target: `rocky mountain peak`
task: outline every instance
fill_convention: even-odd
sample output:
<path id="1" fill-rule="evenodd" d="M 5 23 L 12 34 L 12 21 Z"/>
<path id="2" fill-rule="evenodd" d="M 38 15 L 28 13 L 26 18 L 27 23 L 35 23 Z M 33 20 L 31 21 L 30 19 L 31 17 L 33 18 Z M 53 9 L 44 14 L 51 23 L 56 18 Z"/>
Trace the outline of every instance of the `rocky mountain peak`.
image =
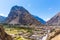
<path id="1" fill-rule="evenodd" d="M 26 25 L 30 24 L 28 25 L 32 24 L 36 25 L 34 24 L 38 25 L 42 24 L 30 14 L 24 7 L 20 6 L 13 6 L 11 9 L 11 10 L 7 18 L 6 19 L 6 23 L 11 24 L 28 24 Z"/>
<path id="2" fill-rule="evenodd" d="M 21 6 L 16 6 L 18 5 L 14 6 L 10 9 L 12 10 L 19 11 L 17 10 L 23 11 L 27 10 L 23 7 Z"/>
<path id="3" fill-rule="evenodd" d="M 56 15 L 56 16 L 60 16 L 60 12 L 59 11 Z"/>
<path id="4" fill-rule="evenodd" d="M 47 22 L 47 25 L 60 25 L 60 12 L 59 12 Z"/>

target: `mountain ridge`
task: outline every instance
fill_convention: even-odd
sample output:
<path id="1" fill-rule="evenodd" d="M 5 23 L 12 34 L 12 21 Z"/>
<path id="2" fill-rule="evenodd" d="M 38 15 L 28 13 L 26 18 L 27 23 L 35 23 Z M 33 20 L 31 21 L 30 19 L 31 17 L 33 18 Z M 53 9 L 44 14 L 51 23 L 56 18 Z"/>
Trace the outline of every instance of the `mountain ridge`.
<path id="1" fill-rule="evenodd" d="M 1 16 L 0 14 L 0 23 L 4 23 L 4 21 L 6 17 L 5 16 Z"/>
<path id="2" fill-rule="evenodd" d="M 37 16 L 33 15 L 33 17 L 37 19 L 37 20 L 43 24 L 46 24 L 46 21 L 45 21 L 41 18 Z"/>
<path id="3" fill-rule="evenodd" d="M 32 16 L 25 8 L 18 6 L 13 6 L 11 9 L 11 10 L 7 18 L 6 19 L 6 23 L 10 24 L 14 23 L 12 24 L 24 24 L 33 25 L 31 24 L 38 25 L 42 25 L 39 21 Z"/>
<path id="4" fill-rule="evenodd" d="M 47 22 L 46 24 L 49 25 L 60 25 L 60 12 L 59 12 L 48 21 Z"/>

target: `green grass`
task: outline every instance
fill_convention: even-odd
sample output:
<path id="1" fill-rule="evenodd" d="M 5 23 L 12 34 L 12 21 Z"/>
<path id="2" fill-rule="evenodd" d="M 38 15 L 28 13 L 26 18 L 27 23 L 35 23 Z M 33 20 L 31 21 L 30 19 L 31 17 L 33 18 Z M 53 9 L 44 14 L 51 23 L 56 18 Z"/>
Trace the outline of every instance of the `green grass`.
<path id="1" fill-rule="evenodd" d="M 28 27 L 21 27 L 13 26 L 11 27 L 7 25 L 4 25 L 5 32 L 10 35 L 13 34 L 15 35 L 14 40 L 29 40 L 31 39 L 24 38 L 23 34 L 27 34 L 28 36 L 32 34 L 32 29 Z M 22 33 L 22 35 L 18 35 L 21 33 Z"/>

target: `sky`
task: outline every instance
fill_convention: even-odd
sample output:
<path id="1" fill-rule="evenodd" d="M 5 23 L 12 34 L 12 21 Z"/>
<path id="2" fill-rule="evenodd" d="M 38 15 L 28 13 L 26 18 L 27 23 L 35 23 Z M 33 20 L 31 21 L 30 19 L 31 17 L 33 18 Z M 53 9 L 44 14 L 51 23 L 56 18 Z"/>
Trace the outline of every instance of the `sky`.
<path id="1" fill-rule="evenodd" d="M 5 16 L 7 17 L 10 11 L 11 7 L 16 6 L 14 5 L 22 6 L 26 9 L 33 15 L 35 15 L 41 18 L 46 21 L 47 21 L 59 12 L 60 12 L 60 0 L 0 0 L 0 15 Z"/>

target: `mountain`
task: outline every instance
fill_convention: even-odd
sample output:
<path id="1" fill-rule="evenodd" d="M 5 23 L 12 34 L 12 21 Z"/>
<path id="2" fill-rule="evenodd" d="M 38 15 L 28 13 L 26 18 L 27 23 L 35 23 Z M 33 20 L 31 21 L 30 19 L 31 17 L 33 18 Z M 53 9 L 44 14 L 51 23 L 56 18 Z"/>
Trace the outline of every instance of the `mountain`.
<path id="1" fill-rule="evenodd" d="M 0 23 L 3 23 L 6 17 L 2 16 L 0 16 Z"/>
<path id="2" fill-rule="evenodd" d="M 9 24 L 18 24 L 29 25 L 33 25 L 31 24 L 36 25 L 42 25 L 41 22 L 34 18 L 24 7 L 20 6 L 13 6 L 11 9 L 10 13 L 9 13 L 8 17 L 7 17 L 5 22 Z"/>
<path id="3" fill-rule="evenodd" d="M 42 19 L 37 16 L 33 15 L 33 17 L 37 19 L 37 20 L 43 24 L 46 24 L 46 22 Z"/>
<path id="4" fill-rule="evenodd" d="M 60 12 L 58 13 L 48 21 L 47 22 L 46 24 L 49 25 L 60 25 Z"/>

